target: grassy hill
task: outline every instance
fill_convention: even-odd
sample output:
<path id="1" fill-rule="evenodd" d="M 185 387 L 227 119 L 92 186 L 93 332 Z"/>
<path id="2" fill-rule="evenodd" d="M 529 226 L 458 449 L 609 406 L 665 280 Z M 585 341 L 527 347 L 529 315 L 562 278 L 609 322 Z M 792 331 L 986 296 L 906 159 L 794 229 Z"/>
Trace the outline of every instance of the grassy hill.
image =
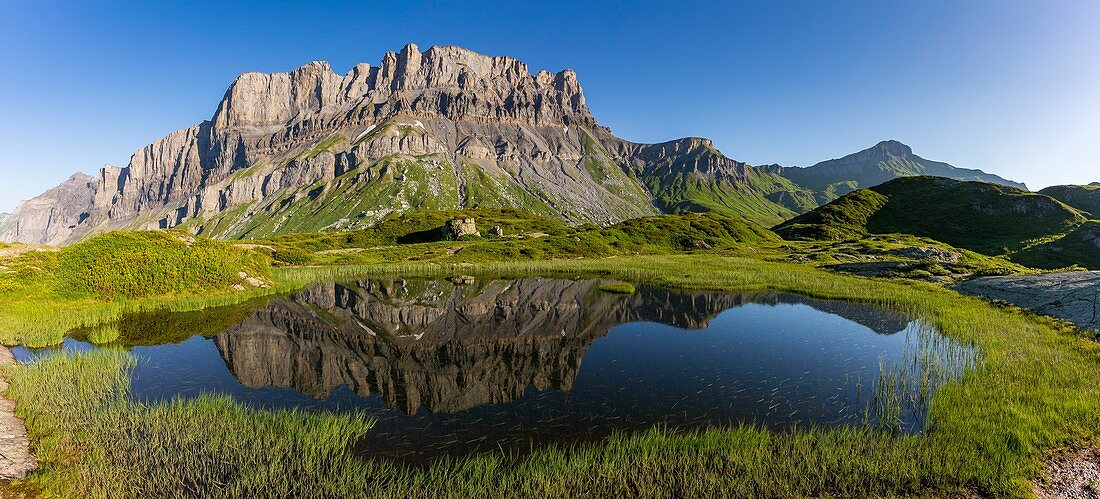
<path id="1" fill-rule="evenodd" d="M 1039 191 L 1039 193 L 1049 196 L 1078 209 L 1088 213 L 1094 217 L 1100 217 L 1100 182 L 1088 185 L 1064 185 L 1048 187 Z"/>
<path id="2" fill-rule="evenodd" d="M 60 299 L 71 300 L 88 298 L 102 300 L 126 299 L 174 293 L 199 293 L 249 285 L 248 278 L 265 279 L 268 274 L 269 261 L 262 254 L 243 250 L 230 244 L 174 232 L 146 231 L 142 232 L 113 232 L 100 235 L 56 251 L 37 250 L 25 252 L 5 260 L 0 267 L 0 299 L 10 303 L 31 299 Z"/>
<path id="3" fill-rule="evenodd" d="M 1046 269 L 1058 269 L 1077 265 L 1093 270 L 1100 270 L 1100 221 L 1093 220 L 1084 223 L 1073 230 L 1063 235 L 1055 236 L 1011 255 L 1012 260 L 1031 267 Z"/>
<path id="4" fill-rule="evenodd" d="M 486 261 L 589 257 L 687 251 L 730 247 L 740 244 L 776 243 L 781 241 L 773 232 L 734 215 L 715 212 L 657 216 L 631 219 L 606 227 L 593 225 L 569 226 L 559 221 L 520 210 L 481 209 L 420 212 L 411 212 L 392 217 L 375 226 L 366 229 L 337 233 L 309 233 L 281 236 L 256 242 L 273 249 L 276 262 L 295 265 L 322 263 L 368 263 L 378 256 L 378 251 L 363 252 L 361 260 L 355 257 L 364 249 L 383 248 L 389 260 L 426 260 L 459 252 L 467 259 Z M 462 241 L 452 241 L 442 237 L 440 230 L 447 221 L 459 217 L 474 218 L 483 237 L 464 237 Z M 502 227 L 503 236 L 489 236 L 488 229 L 494 226 Z"/>
<path id="5" fill-rule="evenodd" d="M 853 192 L 817 209 L 778 225 L 773 230 L 788 240 L 840 239 L 857 238 L 870 234 L 902 233 L 931 238 L 954 246 L 992 255 L 1006 254 L 1025 247 L 1028 241 L 1066 232 L 1085 221 L 1083 213 L 1049 197 L 1006 186 L 979 182 L 968 182 L 936 177 L 921 176 L 901 178 L 867 189 Z"/>

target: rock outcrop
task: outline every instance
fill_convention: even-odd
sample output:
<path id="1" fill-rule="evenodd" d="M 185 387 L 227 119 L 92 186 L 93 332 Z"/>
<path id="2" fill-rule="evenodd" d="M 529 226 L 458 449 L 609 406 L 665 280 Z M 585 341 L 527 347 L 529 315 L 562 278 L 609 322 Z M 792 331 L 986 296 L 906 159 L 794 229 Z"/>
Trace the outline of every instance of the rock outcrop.
<path id="1" fill-rule="evenodd" d="M 457 240 L 463 237 L 478 237 L 481 235 L 477 228 L 475 219 L 466 217 L 457 218 L 447 221 L 441 230 L 443 239 Z"/>
<path id="2" fill-rule="evenodd" d="M 1100 330 L 1100 272 L 1090 271 L 984 277 L 972 279 L 959 284 L 956 288 L 962 292 L 1005 302 L 1043 314 L 1069 321 L 1085 329 Z"/>
<path id="3" fill-rule="evenodd" d="M 414 209 L 448 209 L 479 206 L 518 207 L 571 222 L 609 223 L 668 210 L 723 209 L 769 225 L 793 214 L 791 204 L 771 201 L 807 196 L 772 169 L 758 169 L 722 156 L 706 139 L 689 138 L 656 145 L 636 144 L 615 137 L 591 115 L 574 71 L 531 73 L 525 63 L 509 57 L 490 57 L 456 47 L 433 47 L 423 52 L 411 43 L 398 53 L 388 52 L 378 66 L 359 64 L 341 76 L 323 62 L 313 62 L 285 74 L 244 73 L 230 87 L 210 120 L 169 134 L 134 153 L 127 168 L 104 167 L 93 181 L 82 176 L 22 205 L 4 224 L 0 240 L 65 244 L 102 230 L 184 227 L 197 233 L 224 238 L 258 237 L 295 231 L 349 229 L 371 225 L 389 214 Z M 56 189 L 80 191 L 62 199 Z"/>

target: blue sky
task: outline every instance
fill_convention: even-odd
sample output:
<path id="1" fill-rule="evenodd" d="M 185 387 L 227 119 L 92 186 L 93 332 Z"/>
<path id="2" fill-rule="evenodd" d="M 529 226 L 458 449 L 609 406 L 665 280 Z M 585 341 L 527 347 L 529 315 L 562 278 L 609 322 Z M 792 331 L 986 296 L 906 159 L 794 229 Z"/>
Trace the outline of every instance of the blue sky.
<path id="1" fill-rule="evenodd" d="M 690 135 L 709 136 L 725 154 L 741 161 L 804 166 L 857 151 L 886 138 L 902 140 L 924 157 L 993 172 L 1031 185 L 1100 182 L 1100 1 L 845 2 L 656 2 L 652 3 L 554 2 L 358 2 L 321 5 L 272 1 L 224 5 L 220 2 L 23 2 L 0 0 L 0 63 L 5 70 L 0 80 L 0 212 L 79 171 L 93 172 L 104 163 L 124 165 L 136 149 L 169 132 L 209 118 L 232 80 L 243 71 L 287 71 L 312 60 L 328 60 L 339 73 L 361 61 L 376 64 L 387 50 L 397 50 L 406 43 L 459 45 L 492 55 L 510 55 L 526 61 L 532 70 L 575 68 L 595 116 L 623 138 L 651 143 Z"/>

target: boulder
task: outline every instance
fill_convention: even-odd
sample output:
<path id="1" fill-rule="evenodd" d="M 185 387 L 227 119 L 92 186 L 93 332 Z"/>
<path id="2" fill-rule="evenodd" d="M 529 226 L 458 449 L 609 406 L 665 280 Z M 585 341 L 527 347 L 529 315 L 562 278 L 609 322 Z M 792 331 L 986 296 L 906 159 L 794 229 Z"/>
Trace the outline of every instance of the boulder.
<path id="1" fill-rule="evenodd" d="M 459 239 L 465 236 L 476 236 L 480 237 L 480 233 L 477 229 L 475 219 L 468 217 L 461 217 L 447 221 L 442 230 L 442 236 L 446 239 Z"/>

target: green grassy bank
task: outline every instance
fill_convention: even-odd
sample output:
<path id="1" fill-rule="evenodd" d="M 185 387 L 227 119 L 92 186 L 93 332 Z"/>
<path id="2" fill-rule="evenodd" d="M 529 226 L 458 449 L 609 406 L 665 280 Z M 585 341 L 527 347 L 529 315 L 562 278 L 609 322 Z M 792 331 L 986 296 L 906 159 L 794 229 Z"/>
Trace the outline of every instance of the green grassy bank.
<path id="1" fill-rule="evenodd" d="M 273 278 L 289 285 L 317 279 L 364 273 L 418 275 L 604 275 L 628 282 L 644 282 L 686 288 L 746 291 L 768 289 L 836 299 L 856 300 L 922 316 L 948 334 L 981 350 L 982 364 L 962 382 L 941 388 L 931 402 L 930 431 L 923 436 L 893 437 L 868 430 L 806 430 L 778 433 L 748 426 L 684 434 L 655 430 L 577 447 L 546 447 L 522 458 L 490 455 L 438 463 L 424 470 L 356 459 L 349 448 L 352 439 L 369 431 L 370 422 L 353 416 L 252 411 L 220 398 L 144 406 L 129 400 L 125 374 L 131 360 L 126 354 L 109 352 L 63 357 L 5 369 L 20 414 L 26 418 L 43 467 L 20 486 L 63 497 L 242 497 L 302 495 L 317 497 L 668 496 L 797 497 L 874 496 L 937 496 L 969 490 L 1000 497 L 1025 497 L 1031 493 L 1030 485 L 1051 450 L 1097 444 L 1100 433 L 1100 346 L 1074 329 L 927 284 L 857 278 L 828 273 L 809 265 L 707 254 L 630 256 L 594 259 L 470 263 L 454 260 L 330 268 L 279 269 Z"/>

